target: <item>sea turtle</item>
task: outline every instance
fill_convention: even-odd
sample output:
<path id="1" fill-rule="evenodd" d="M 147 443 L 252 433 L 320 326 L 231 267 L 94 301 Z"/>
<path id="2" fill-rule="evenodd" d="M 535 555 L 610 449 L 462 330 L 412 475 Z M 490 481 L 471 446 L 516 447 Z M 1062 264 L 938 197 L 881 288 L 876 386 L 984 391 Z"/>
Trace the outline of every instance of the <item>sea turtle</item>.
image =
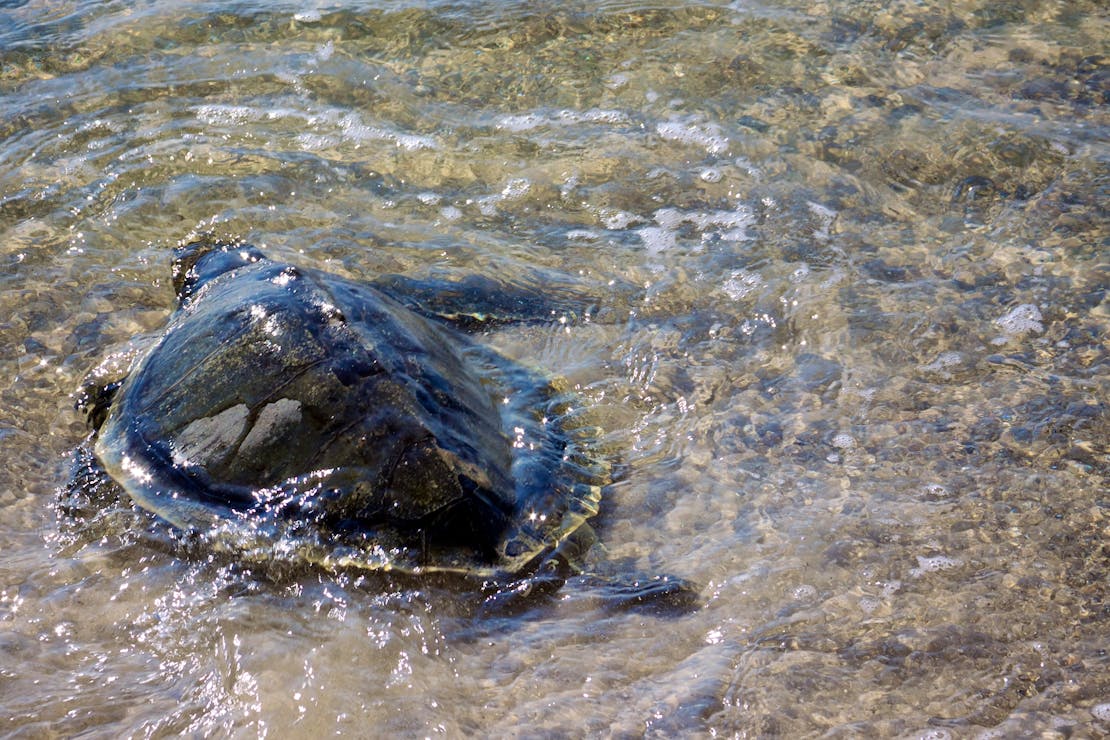
<path id="1" fill-rule="evenodd" d="M 562 585 L 594 538 L 586 521 L 596 513 L 609 468 L 566 412 L 568 396 L 533 371 L 506 360 L 456 327 L 493 320 L 478 308 L 525 317 L 548 317 L 541 291 L 509 286 L 479 276 L 460 281 L 423 281 L 388 275 L 367 283 L 271 260 L 250 244 L 203 239 L 176 250 L 172 277 L 179 304 L 158 336 L 135 356 L 125 377 L 113 379 L 94 371 L 77 400 L 94 430 L 90 439 L 98 465 L 139 505 L 179 529 L 198 533 L 215 547 L 240 552 L 294 555 L 334 568 L 361 568 L 409 573 L 454 572 L 498 583 Z M 659 577 L 624 581 L 613 589 L 629 601 L 691 602 L 696 591 L 681 579 Z"/>

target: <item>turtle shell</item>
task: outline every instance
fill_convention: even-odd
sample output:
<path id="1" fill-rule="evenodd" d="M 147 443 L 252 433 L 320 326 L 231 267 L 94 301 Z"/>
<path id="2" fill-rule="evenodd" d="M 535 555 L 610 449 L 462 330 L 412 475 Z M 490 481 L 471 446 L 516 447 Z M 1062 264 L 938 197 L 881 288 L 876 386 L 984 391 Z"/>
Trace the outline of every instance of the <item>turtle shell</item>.
<path id="1" fill-rule="evenodd" d="M 374 285 L 273 261 L 248 244 L 197 243 L 178 251 L 173 274 L 180 303 L 158 338 L 137 358 L 115 392 L 99 394 L 107 408 L 89 416 L 100 421 L 93 452 L 102 467 L 137 503 L 180 529 L 195 530 L 231 547 L 294 548 L 328 564 L 409 571 L 522 572 L 556 549 L 596 511 L 605 468 L 589 458 L 579 434 L 560 421 L 564 398 L 533 373 L 505 360 L 432 315 L 426 316 Z"/>

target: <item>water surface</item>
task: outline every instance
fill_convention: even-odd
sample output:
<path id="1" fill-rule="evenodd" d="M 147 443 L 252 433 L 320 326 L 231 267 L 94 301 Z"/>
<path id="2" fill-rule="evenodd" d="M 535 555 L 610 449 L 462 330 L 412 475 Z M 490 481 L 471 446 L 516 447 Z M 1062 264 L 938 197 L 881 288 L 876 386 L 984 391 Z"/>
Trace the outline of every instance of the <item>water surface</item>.
<path id="1" fill-rule="evenodd" d="M 0 553 L 0 734 L 19 736 L 274 735 L 712 736 L 1093 737 L 1110 731 L 1110 591 L 1108 219 L 1110 24 L 1101 3 L 473 2 L 303 3 L 49 2 L 0 3 Z M 571 581 L 556 599 L 515 617 L 476 617 L 465 595 L 445 585 L 313 572 L 264 577 L 159 537 L 159 523 L 109 496 L 76 514 L 56 507 L 85 428 L 70 397 L 86 372 L 123 340 L 159 328 L 173 306 L 168 259 L 178 241 L 202 230 L 247 239 L 277 258 L 350 276 L 492 273 L 513 281 L 550 269 L 579 276 L 611 306 L 610 322 L 501 330 L 482 339 L 577 386 L 624 470 L 607 491 L 598 528 L 607 549 L 597 566 L 625 572 L 671 572 L 704 584 L 702 608 L 681 617 L 607 610 L 586 582 Z"/>

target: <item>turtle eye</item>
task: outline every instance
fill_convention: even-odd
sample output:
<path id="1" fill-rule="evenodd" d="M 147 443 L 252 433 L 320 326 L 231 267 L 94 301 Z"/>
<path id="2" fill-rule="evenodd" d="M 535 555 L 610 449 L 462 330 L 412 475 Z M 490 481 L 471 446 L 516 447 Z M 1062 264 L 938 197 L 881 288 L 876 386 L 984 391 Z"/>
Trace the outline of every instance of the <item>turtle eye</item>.
<path id="1" fill-rule="evenodd" d="M 75 400 L 74 408 L 85 416 L 87 426 L 91 429 L 99 429 L 106 419 L 113 399 L 121 385 L 122 381 L 116 381 L 102 386 L 91 386 L 82 389 Z"/>

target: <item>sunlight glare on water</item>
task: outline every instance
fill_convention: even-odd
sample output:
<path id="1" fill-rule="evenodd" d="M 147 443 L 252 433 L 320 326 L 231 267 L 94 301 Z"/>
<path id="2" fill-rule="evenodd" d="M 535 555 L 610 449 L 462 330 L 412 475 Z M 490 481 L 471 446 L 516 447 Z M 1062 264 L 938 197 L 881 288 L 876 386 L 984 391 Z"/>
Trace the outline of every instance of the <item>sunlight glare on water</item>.
<path id="1" fill-rule="evenodd" d="M 555 2 L 217 3 L 0 1 L 0 452 L 0 734 L 16 736 L 565 736 L 1096 737 L 1110 732 L 1110 593 L 1108 218 L 1110 20 L 1099 2 Z M 675 574 L 702 585 L 700 607 L 684 615 L 613 609 L 590 577 L 572 579 L 553 597 L 515 615 L 486 615 L 456 582 L 292 567 L 261 570 L 214 553 L 133 506 L 110 484 L 73 477 L 86 426 L 72 405 L 83 376 L 104 360 L 126 365 L 128 340 L 156 334 L 174 307 L 169 255 L 178 241 L 205 230 L 256 244 L 274 258 L 351 277 L 488 275 L 529 286 L 549 271 L 574 277 L 598 302 L 597 315 L 497 328 L 478 338 L 574 391 L 574 406 L 617 465 L 603 495 L 591 574 Z"/>

